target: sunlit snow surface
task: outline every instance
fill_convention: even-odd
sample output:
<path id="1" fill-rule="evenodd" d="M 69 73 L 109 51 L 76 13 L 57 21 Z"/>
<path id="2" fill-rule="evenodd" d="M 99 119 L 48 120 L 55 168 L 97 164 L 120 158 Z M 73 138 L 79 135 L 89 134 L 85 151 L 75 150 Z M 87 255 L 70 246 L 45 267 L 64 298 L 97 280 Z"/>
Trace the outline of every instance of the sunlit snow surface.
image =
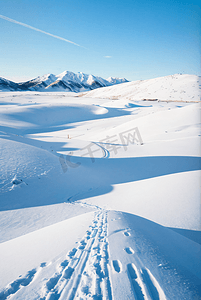
<path id="1" fill-rule="evenodd" d="M 117 99 L 138 100 L 147 99 L 165 101 L 167 100 L 172 101 L 200 101 L 200 94 L 201 78 L 195 75 L 190 75 L 186 74 L 184 75 L 178 74 L 173 75 L 152 79 L 146 80 L 142 80 L 125 83 L 120 86 L 114 86 L 107 88 L 99 89 L 92 91 L 86 93 L 86 96 L 95 97 L 100 97 L 104 98 Z"/>
<path id="2" fill-rule="evenodd" d="M 111 95 L 106 98 L 101 92 L 106 93 L 104 88 L 90 93 L 99 93 L 99 98 L 82 97 L 78 94 L 62 93 L 9 92 L 0 94 L 0 162 L 1 166 L 0 181 L 0 222 L 1 234 L 0 255 L 1 259 L 0 278 L 0 299 L 154 299 L 201 299 L 200 283 L 201 279 L 200 212 L 200 104 L 192 98 L 172 102 L 170 97 L 163 101 L 146 101 L 120 98 L 113 100 Z M 186 85 L 186 94 L 200 93 L 198 87 L 188 91 L 189 76 Z M 130 82 L 117 87 L 123 91 Z M 167 95 L 172 95 L 170 88 Z M 149 97 L 154 100 L 154 94 Z"/>

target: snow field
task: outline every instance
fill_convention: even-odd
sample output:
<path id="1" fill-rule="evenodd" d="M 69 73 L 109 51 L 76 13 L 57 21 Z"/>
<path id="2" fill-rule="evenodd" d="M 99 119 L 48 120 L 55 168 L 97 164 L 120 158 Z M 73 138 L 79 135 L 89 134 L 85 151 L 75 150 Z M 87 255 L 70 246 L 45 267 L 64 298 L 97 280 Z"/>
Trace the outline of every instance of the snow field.
<path id="1" fill-rule="evenodd" d="M 4 263 L 5 269 L 0 271 L 4 274 L 9 273 L 8 265 L 14 265 L 22 270 L 21 263 L 25 262 L 30 271 L 11 282 L 2 290 L 0 295 L 1 299 L 6 299 L 10 296 L 14 299 L 99 299 L 141 299 L 192 299 L 196 297 L 200 279 L 199 253 L 201 249 L 200 245 L 164 227 L 134 215 L 120 212 L 99 210 L 94 213 L 86 214 L 48 227 L 2 244 L 1 250 L 4 257 Z M 47 247 L 46 243 L 52 244 L 55 239 L 57 242 L 50 252 L 44 251 Z M 69 229 L 67 234 L 69 241 L 65 238 L 67 229 L 70 225 L 73 229 L 72 233 L 74 237 L 70 236 Z M 16 257 L 18 266 L 12 261 L 11 257 Z M 9 251 L 5 258 L 5 244 Z M 174 251 L 175 247 L 180 250 L 176 255 Z"/>
<path id="2" fill-rule="evenodd" d="M 1 231 L 0 242 L 0 256 L 2 261 L 0 272 L 0 299 L 133 299 L 138 300 L 179 299 L 199 299 L 201 292 L 199 287 L 200 277 L 200 246 L 199 242 L 200 224 L 200 104 L 189 101 L 195 101 L 197 90 L 195 78 L 190 75 L 183 75 L 159 79 L 144 83 L 125 83 L 117 87 L 125 97 L 114 100 L 110 99 L 117 96 L 111 88 L 96 90 L 98 98 L 90 98 L 90 93 L 83 97 L 68 93 L 36 93 L 27 92 L 0 93 L 0 225 Z M 182 98 L 181 102 L 164 102 L 133 100 L 129 95 L 132 84 L 139 86 L 143 95 L 143 99 L 154 99 L 156 88 L 167 95 L 166 100 L 176 99 L 173 95 L 173 88 Z M 146 94 L 144 88 L 153 90 L 149 98 Z M 108 99 L 102 99 L 105 91 L 112 93 L 105 95 Z M 183 93 L 182 83 L 185 87 L 187 93 Z"/>

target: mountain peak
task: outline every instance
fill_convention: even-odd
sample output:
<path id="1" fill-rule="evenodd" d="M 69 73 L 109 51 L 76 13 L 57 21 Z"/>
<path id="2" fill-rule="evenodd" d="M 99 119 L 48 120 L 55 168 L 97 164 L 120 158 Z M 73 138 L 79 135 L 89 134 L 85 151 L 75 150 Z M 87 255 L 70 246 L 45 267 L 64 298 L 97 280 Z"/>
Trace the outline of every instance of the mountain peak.
<path id="1" fill-rule="evenodd" d="M 120 78 L 114 77 L 110 77 L 106 80 L 112 84 L 117 84 L 126 82 L 130 82 L 125 78 Z"/>

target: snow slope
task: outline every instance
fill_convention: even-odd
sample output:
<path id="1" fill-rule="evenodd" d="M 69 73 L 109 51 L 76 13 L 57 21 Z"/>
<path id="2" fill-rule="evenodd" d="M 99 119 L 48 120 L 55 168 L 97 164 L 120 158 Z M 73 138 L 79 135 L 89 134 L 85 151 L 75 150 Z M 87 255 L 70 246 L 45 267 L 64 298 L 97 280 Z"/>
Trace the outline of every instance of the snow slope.
<path id="1" fill-rule="evenodd" d="M 0 278 L 0 299 L 147 299 L 201 299 L 200 281 L 201 277 L 200 204 L 200 174 L 201 167 L 200 150 L 200 103 L 189 103 L 181 102 L 135 101 L 123 98 L 117 100 L 86 97 L 79 97 L 73 93 L 1 92 L 0 97 L 0 208 L 0 255 L 1 259 Z M 122 84 L 117 87 L 124 86 L 130 84 Z"/>
<path id="2" fill-rule="evenodd" d="M 200 101 L 200 92 L 201 80 L 199 76 L 193 75 L 184 75 L 176 74 L 169 76 L 146 80 L 142 80 L 126 83 L 113 87 L 109 87 L 94 91 L 87 92 L 85 95 L 87 97 L 93 97 L 115 99 L 141 100 L 145 100 L 176 101 Z"/>
<path id="3" fill-rule="evenodd" d="M 14 280 L 1 293 L 1 299 L 5 299 L 12 295 L 12 299 L 88 299 L 93 297 L 107 299 L 196 299 L 197 293 L 194 284 L 199 285 L 200 278 L 199 273 L 199 256 L 200 246 L 196 243 L 185 238 L 171 230 L 136 216 L 112 211 L 108 212 L 101 210 L 92 215 L 87 214 L 50 226 L 2 244 L 0 252 L 5 259 L 2 266 L 5 276 L 3 281 L 4 285 L 9 268 L 13 269 L 11 279 L 21 272 L 25 274 Z M 175 248 L 181 252 L 175 254 Z M 73 228 L 73 231 L 69 232 L 69 228 Z M 49 251 L 45 250 L 50 247 Z M 88 225 L 88 229 L 84 232 Z"/>

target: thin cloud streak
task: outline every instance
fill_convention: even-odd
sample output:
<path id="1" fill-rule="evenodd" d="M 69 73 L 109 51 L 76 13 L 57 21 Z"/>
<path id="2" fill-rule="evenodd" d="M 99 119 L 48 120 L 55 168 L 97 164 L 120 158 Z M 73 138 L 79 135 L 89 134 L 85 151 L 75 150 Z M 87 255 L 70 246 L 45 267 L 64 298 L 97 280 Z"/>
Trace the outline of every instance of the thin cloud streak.
<path id="1" fill-rule="evenodd" d="M 88 49 L 76 43 L 61 37 L 52 34 L 39 29 L 26 24 L 12 19 L 2 15 L 0 15 L 0 18 L 10 22 L 13 23 L 20 25 L 27 28 L 31 29 L 35 31 L 40 32 L 44 34 L 48 35 L 55 38 L 72 44 L 76 46 L 81 47 L 86 49 Z"/>

